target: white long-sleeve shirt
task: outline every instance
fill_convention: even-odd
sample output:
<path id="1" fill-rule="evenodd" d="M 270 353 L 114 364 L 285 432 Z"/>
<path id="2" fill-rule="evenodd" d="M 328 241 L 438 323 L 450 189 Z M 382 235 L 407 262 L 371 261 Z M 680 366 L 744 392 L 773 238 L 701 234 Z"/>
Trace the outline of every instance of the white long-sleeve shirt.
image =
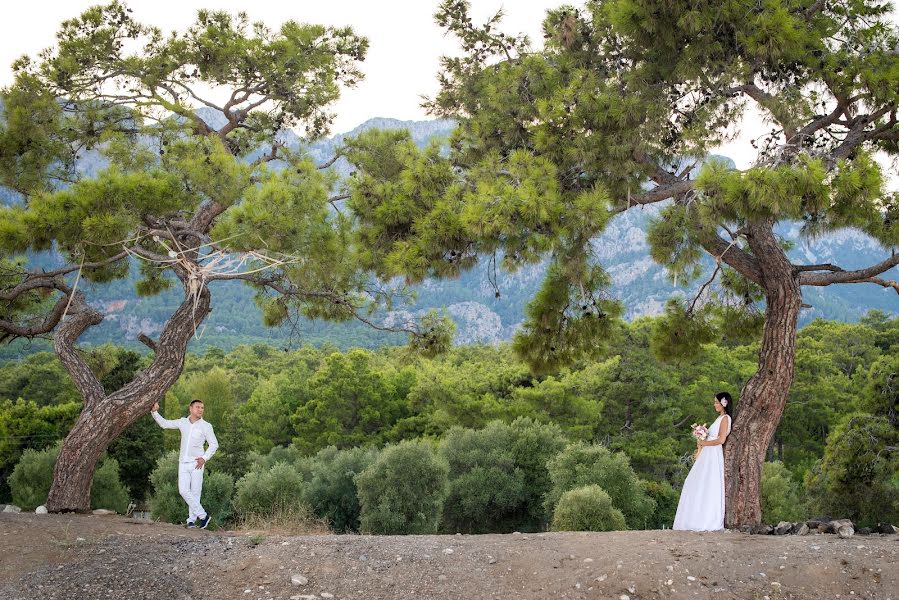
<path id="1" fill-rule="evenodd" d="M 150 412 L 153 418 L 163 429 L 179 429 L 181 433 L 181 441 L 179 455 L 179 463 L 193 463 L 197 457 L 203 457 L 206 462 L 214 455 L 218 447 L 218 443 L 213 431 L 212 425 L 207 421 L 200 419 L 192 423 L 188 418 L 184 417 L 174 420 L 165 419 L 157 412 Z M 208 446 L 204 452 L 204 443 L 208 443 Z"/>

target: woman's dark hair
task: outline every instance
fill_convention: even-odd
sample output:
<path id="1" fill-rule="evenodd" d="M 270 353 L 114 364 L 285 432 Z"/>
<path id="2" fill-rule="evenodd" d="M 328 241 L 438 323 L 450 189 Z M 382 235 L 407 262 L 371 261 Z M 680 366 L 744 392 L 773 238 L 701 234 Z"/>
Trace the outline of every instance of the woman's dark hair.
<path id="1" fill-rule="evenodd" d="M 724 391 L 722 392 L 718 392 L 715 396 L 718 401 L 726 400 L 726 405 L 723 406 L 725 413 L 733 420 L 733 400 L 731 396 L 728 392 Z"/>

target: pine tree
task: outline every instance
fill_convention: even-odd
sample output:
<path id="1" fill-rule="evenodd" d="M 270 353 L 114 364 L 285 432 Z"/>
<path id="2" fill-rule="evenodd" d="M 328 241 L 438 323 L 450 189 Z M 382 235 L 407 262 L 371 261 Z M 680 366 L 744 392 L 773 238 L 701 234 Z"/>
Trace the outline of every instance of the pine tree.
<path id="1" fill-rule="evenodd" d="M 680 284 L 702 277 L 702 258 L 711 255 L 715 268 L 693 300 L 672 299 L 652 346 L 668 356 L 689 355 L 721 333 L 761 336 L 758 370 L 745 384 L 726 453 L 727 525 L 736 528 L 760 522 L 761 465 L 785 406 L 794 374 L 797 325 L 804 287 L 868 282 L 899 292 L 899 284 L 880 276 L 899 263 L 899 199 L 885 191 L 884 175 L 874 153 L 899 153 L 899 31 L 888 18 L 888 4 L 872 1 L 840 3 L 805 0 L 667 2 L 656 0 L 597 0 L 549 11 L 543 24 L 545 47 L 535 51 L 526 39 L 499 31 L 500 14 L 481 26 L 472 21 L 466 0 L 443 0 L 435 19 L 462 44 L 462 55 L 443 58 L 439 93 L 426 104 L 434 115 L 459 121 L 446 154 L 435 147 L 420 151 L 403 135 L 370 133 L 350 142 L 348 156 L 357 167 L 350 204 L 360 220 L 368 263 L 383 276 L 404 275 L 412 279 L 453 276 L 485 257 L 510 269 L 549 258 L 550 266 L 514 342 L 517 350 L 537 371 L 553 371 L 577 358 L 602 356 L 621 308 L 608 293 L 610 279 L 595 258 L 593 241 L 617 214 L 666 201 L 648 236 L 652 255 Z M 818 236 L 849 226 L 870 235 L 884 247 L 884 261 L 866 266 L 791 263 L 774 227 L 780 222 L 801 222 L 803 235 Z M 754 139 L 758 162 L 742 171 L 707 158 L 711 150 L 729 138 L 746 109 L 759 111 L 772 126 Z"/>
<path id="2" fill-rule="evenodd" d="M 0 208 L 0 341 L 52 334 L 54 349 L 83 397 L 84 410 L 62 446 L 47 504 L 50 511 L 87 510 L 94 466 L 107 445 L 163 397 L 181 373 L 187 345 L 211 310 L 211 282 L 241 280 L 254 288 L 268 324 L 295 323 L 299 316 L 340 320 L 357 319 L 373 326 L 369 311 L 390 298 L 390 290 L 369 289 L 370 277 L 359 266 L 358 249 L 351 241 L 351 220 L 340 211 L 341 195 L 333 171 L 286 145 L 284 131 L 298 127 L 308 141 L 325 134 L 333 117 L 329 110 L 342 88 L 359 82 L 368 42 L 350 29 L 286 22 L 276 30 L 249 21 L 247 15 L 201 10 L 186 32 L 169 34 L 136 21 L 125 4 L 116 1 L 90 9 L 61 25 L 56 44 L 33 59 L 23 57 L 14 64 L 15 83 L 3 92 L 4 117 L 0 128 L 0 182 L 24 195 L 24 203 Z M 180 284 L 184 300 L 173 310 L 158 339 L 139 337 L 154 353 L 148 365 L 116 391 L 105 390 L 77 347 L 79 336 L 105 318 L 89 301 L 83 282 L 104 282 L 125 277 L 133 262 L 140 265 L 139 295 L 151 295 Z M 28 269 L 25 253 L 51 249 L 59 251 L 65 265 L 50 271 Z M 413 323 L 392 329 L 433 339 Z M 78 160 L 89 168 L 75 170 Z"/>

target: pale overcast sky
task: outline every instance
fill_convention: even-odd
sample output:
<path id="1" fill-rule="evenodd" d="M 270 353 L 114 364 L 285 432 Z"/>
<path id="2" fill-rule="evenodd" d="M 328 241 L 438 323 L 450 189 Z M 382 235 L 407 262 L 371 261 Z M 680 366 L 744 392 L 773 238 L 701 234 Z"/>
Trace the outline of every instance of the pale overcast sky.
<path id="1" fill-rule="evenodd" d="M 338 26 L 349 25 L 370 40 L 369 54 L 362 66 L 366 76 L 361 85 L 345 91 L 335 107 L 336 118 L 332 133 L 346 132 L 371 117 L 391 117 L 405 120 L 429 118 L 420 107 L 422 95 L 432 96 L 437 91 L 436 76 L 440 55 L 456 53 L 455 40 L 445 37 L 432 18 L 440 0 L 296 0 L 292 2 L 264 0 L 249 3 L 243 0 L 133 0 L 128 3 L 139 21 L 160 27 L 165 31 L 182 30 L 193 21 L 197 10 L 203 8 L 247 12 L 251 20 L 264 22 L 273 28 L 288 20 Z M 98 4 L 97 0 L 28 0 L 5 4 L 0 28 L 0 86 L 11 82 L 10 62 L 23 54 L 33 55 L 54 42 L 54 35 L 61 21 L 79 14 L 87 7 Z M 479 23 L 503 7 L 505 15 L 502 28 L 509 33 L 527 33 L 536 45 L 542 42 L 540 26 L 546 10 L 573 0 L 505 0 L 471 0 L 473 17 Z M 755 157 L 746 141 L 765 128 L 757 116 L 751 115 L 743 124 L 741 139 L 716 151 L 735 159 L 739 168 L 747 168 Z"/>
<path id="2" fill-rule="evenodd" d="M 436 76 L 439 56 L 456 52 L 454 40 L 445 37 L 432 18 L 439 0 L 296 0 L 292 2 L 265 0 L 250 2 L 243 0 L 133 0 L 128 3 L 138 21 L 160 27 L 165 31 L 185 29 L 194 20 L 197 9 L 206 8 L 236 12 L 245 10 L 252 21 L 261 21 L 273 28 L 288 20 L 337 26 L 349 25 L 359 34 L 366 36 L 370 43 L 368 56 L 362 65 L 366 80 L 353 89 L 345 90 L 335 108 L 337 116 L 333 129 L 335 133 L 346 131 L 372 117 L 391 117 L 401 119 L 424 119 L 428 117 L 420 107 L 422 95 L 432 95 L 437 91 Z M 28 0 L 5 5 L 0 31 L 0 85 L 7 85 L 11 80 L 10 63 L 23 54 L 33 55 L 56 41 L 54 36 L 61 21 L 79 14 L 87 7 L 101 3 L 96 0 Z M 546 9 L 563 4 L 565 0 L 506 0 L 504 31 L 528 33 L 534 41 L 542 41 L 540 26 Z M 475 20 L 484 20 L 504 6 L 502 0 L 472 0 L 472 10 Z"/>

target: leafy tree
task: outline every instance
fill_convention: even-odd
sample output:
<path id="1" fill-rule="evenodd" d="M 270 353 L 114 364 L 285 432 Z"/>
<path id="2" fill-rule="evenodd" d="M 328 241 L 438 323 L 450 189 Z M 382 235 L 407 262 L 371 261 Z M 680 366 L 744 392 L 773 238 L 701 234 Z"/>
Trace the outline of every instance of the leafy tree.
<path id="1" fill-rule="evenodd" d="M 426 104 L 434 115 L 459 121 L 447 154 L 434 147 L 419 150 L 404 134 L 365 133 L 349 143 L 347 156 L 355 167 L 350 205 L 360 222 L 366 262 L 382 277 L 452 277 L 485 257 L 510 269 L 549 259 L 544 284 L 532 299 L 513 346 L 535 371 L 552 371 L 580 357 L 602 356 L 622 308 L 609 296 L 609 277 L 595 259 L 593 241 L 619 212 L 665 202 L 649 233 L 651 254 L 682 285 L 695 280 L 709 263 L 714 267 L 694 298 L 673 298 L 658 326 L 653 346 L 671 356 L 692 356 L 723 329 L 729 337 L 762 336 L 756 371 L 744 385 L 726 456 L 727 525 L 733 527 L 759 523 L 762 462 L 785 407 L 795 370 L 795 344 L 803 287 L 866 282 L 899 291 L 899 284 L 880 276 L 898 264 L 899 201 L 884 190 L 884 177 L 873 153 L 899 153 L 897 28 L 884 4 L 869 2 L 832 3 L 809 0 L 736 1 L 727 3 L 675 3 L 658 0 L 599 0 L 549 11 L 543 24 L 545 47 L 533 50 L 526 39 L 499 31 L 500 14 L 481 25 L 472 21 L 466 0 L 443 0 L 436 21 L 459 40 L 463 53 L 442 60 L 439 93 Z M 801 222 L 803 235 L 821 236 L 846 226 L 867 233 L 884 247 L 884 260 L 870 265 L 794 264 L 785 255 L 789 243 L 774 232 L 779 222 Z M 708 158 L 709 151 L 731 136 L 748 106 L 760 112 L 773 126 L 752 142 L 759 154 L 753 166 L 742 171 Z"/>
<path id="2" fill-rule="evenodd" d="M 38 352 L 27 356 L 24 360 L 9 364 L 7 368 L 0 370 L 0 399 L 14 400 L 21 397 L 31 400 L 41 406 L 78 401 L 80 398 L 76 389 L 56 356 L 47 352 Z"/>
<path id="3" fill-rule="evenodd" d="M 893 354 L 883 357 L 870 366 L 863 405 L 870 413 L 859 413 L 846 417 L 829 436 L 823 457 L 808 474 L 806 483 L 812 504 L 819 510 L 840 514 L 866 525 L 899 520 L 899 357 Z"/>
<path id="4" fill-rule="evenodd" d="M 283 130 L 297 126 L 306 140 L 325 134 L 332 117 L 328 110 L 343 87 L 358 83 L 368 43 L 350 29 L 286 22 L 275 31 L 240 14 L 201 10 L 186 31 L 170 35 L 136 21 L 124 3 L 115 0 L 62 23 L 54 45 L 34 59 L 24 57 L 13 64 L 15 81 L 3 94 L 6 118 L 0 126 L 0 182 L 25 195 L 26 203 L 0 208 L 0 303 L 0 340 L 53 335 L 54 349 L 83 398 L 85 410 L 62 446 L 48 503 L 50 511 L 87 510 L 91 476 L 103 449 L 173 386 L 182 369 L 187 345 L 211 310 L 210 286 L 219 281 L 242 280 L 254 288 L 267 325 L 294 322 L 301 317 L 370 322 L 368 310 L 393 299 L 391 288 L 373 288 L 356 255 L 359 248 L 350 242 L 351 219 L 332 207 L 340 198 L 334 173 L 287 146 Z M 139 267 L 138 294 L 149 296 L 180 284 L 184 299 L 168 316 L 159 338 L 139 337 L 154 352 L 150 363 L 117 392 L 107 393 L 75 344 L 83 334 L 103 321 L 104 315 L 90 304 L 83 281 L 101 283 L 126 278 L 133 256 Z M 448 343 L 446 327 L 432 319 L 427 325 L 403 324 L 393 329 L 422 335 L 417 346 L 433 351 Z M 64 265 L 48 270 L 30 269 L 22 258 L 26 253 L 57 248 Z M 74 169 L 76 158 L 97 155 L 96 168 L 81 173 Z"/>
<path id="5" fill-rule="evenodd" d="M 763 468 L 762 493 L 762 522 L 770 524 L 776 524 L 782 521 L 796 521 L 803 517 L 803 504 L 800 498 L 799 487 L 789 470 L 779 461 L 764 463 Z"/>
<path id="6" fill-rule="evenodd" d="M 64 437 L 78 417 L 81 407 L 78 403 L 74 402 L 52 406 L 40 406 L 36 403 L 19 398 L 14 402 L 10 400 L 0 400 L 0 499 L 7 500 L 11 497 L 8 485 L 8 478 L 26 450 L 42 450 L 53 445 Z"/>
<path id="7" fill-rule="evenodd" d="M 303 366 L 285 372 L 275 374 L 259 382 L 246 402 L 239 407 L 240 418 L 245 428 L 248 443 L 253 450 L 260 452 L 268 452 L 273 446 L 288 445 L 296 434 L 291 418 L 307 395 L 307 381 L 311 373 Z"/>
<path id="8" fill-rule="evenodd" d="M 374 444 L 384 439 L 394 423 L 405 415 L 406 407 L 405 398 L 398 397 L 390 379 L 373 365 L 371 355 L 363 350 L 353 350 L 345 354 L 334 353 L 326 358 L 322 365 L 308 381 L 306 387 L 306 395 L 293 417 L 294 428 L 297 433 L 293 443 L 307 452 L 312 452 L 331 445 L 346 447 Z"/>

